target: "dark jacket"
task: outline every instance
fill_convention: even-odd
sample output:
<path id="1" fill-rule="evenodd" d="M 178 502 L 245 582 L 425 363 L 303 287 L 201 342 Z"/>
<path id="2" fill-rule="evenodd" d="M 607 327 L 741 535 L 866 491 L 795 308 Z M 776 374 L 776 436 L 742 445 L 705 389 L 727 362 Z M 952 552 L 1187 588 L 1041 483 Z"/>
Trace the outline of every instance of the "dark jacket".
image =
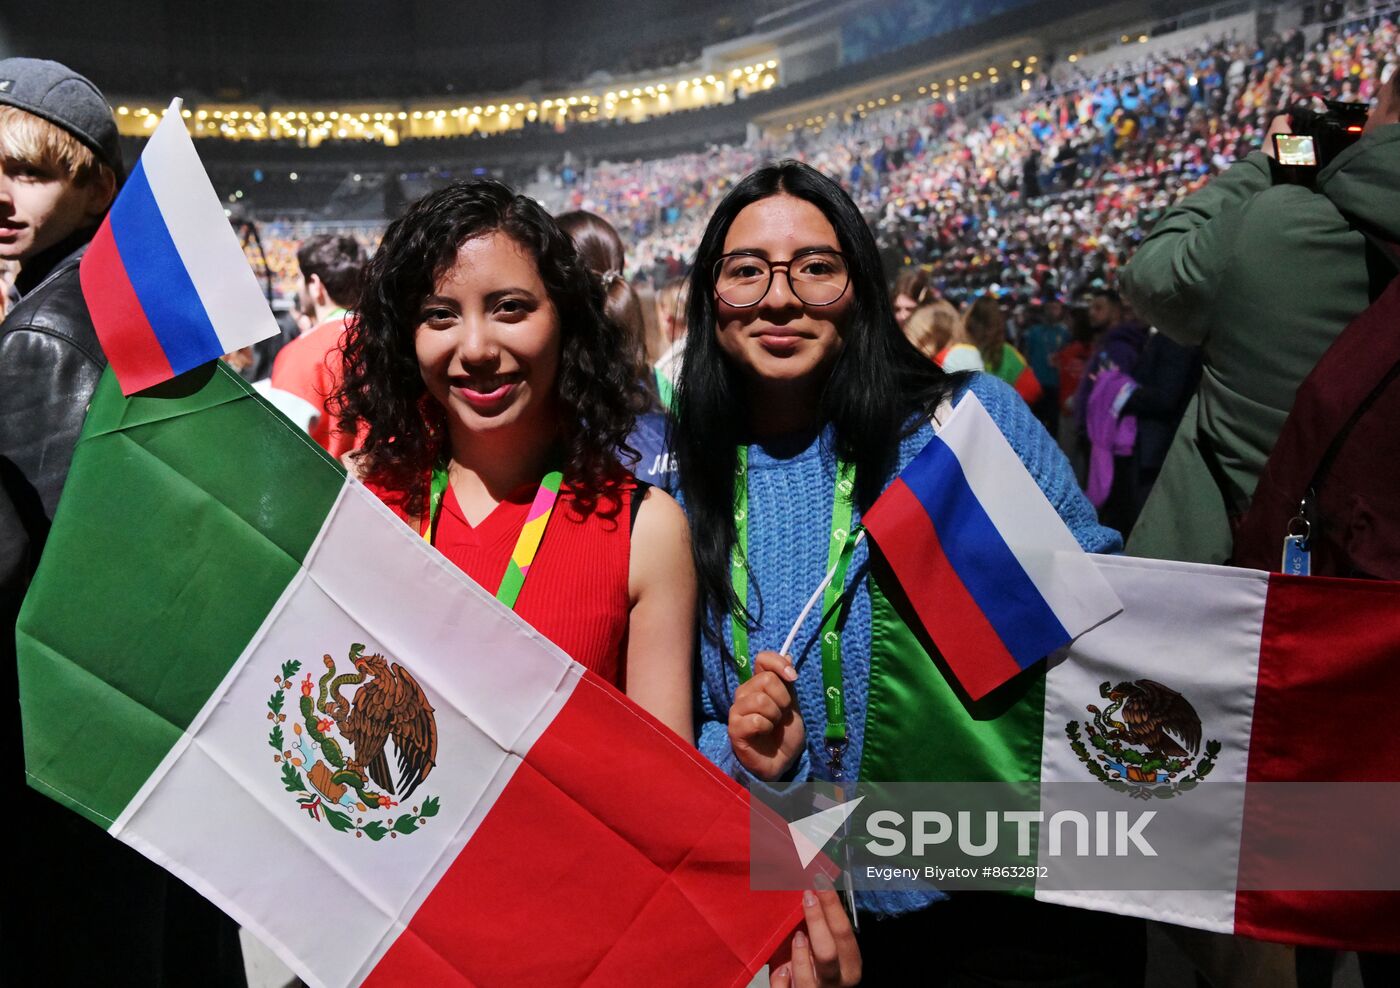
<path id="1" fill-rule="evenodd" d="M 58 259 L 23 295 L 0 325 L 0 490 L 0 592 L 22 594 L 36 566 L 68 469 L 90 400 L 106 364 L 81 292 L 78 269 L 85 243 Z"/>
<path id="2" fill-rule="evenodd" d="M 14 883 L 27 891 L 0 903 L 0 943 L 13 983 L 83 984 L 112 979 L 113 957 L 132 982 L 157 986 L 196 984 L 242 987 L 245 981 L 236 925 L 202 897 L 127 846 L 24 783 L 13 622 L 43 548 L 90 400 L 107 363 L 83 298 L 78 269 L 86 238 L 82 236 L 31 261 L 21 275 L 22 297 L 0 325 L 0 622 L 0 702 L 5 703 L 6 786 L 17 822 L 13 835 L 24 849 L 15 859 Z M 84 930 L 82 949 L 72 949 L 71 933 Z"/>
<path id="3" fill-rule="evenodd" d="M 1158 331 L 1150 336 L 1132 373 L 1137 386 L 1125 403 L 1122 412 L 1137 417 L 1137 438 L 1134 455 L 1139 471 L 1153 476 L 1161 468 L 1173 436 L 1200 378 L 1200 356 L 1198 348 L 1182 346 Z"/>
<path id="4" fill-rule="evenodd" d="M 1121 289 L 1142 316 L 1178 342 L 1202 347 L 1203 375 L 1128 546 L 1129 554 L 1220 564 L 1232 554 L 1231 515 L 1246 505 L 1301 383 L 1342 330 L 1369 305 L 1379 288 L 1369 267 L 1366 241 L 1354 221 L 1369 223 L 1385 240 L 1400 241 L 1400 125 L 1388 125 L 1366 134 L 1319 173 L 1315 192 L 1298 186 L 1274 185 L 1266 157 L 1255 151 L 1165 214 L 1119 276 Z"/>

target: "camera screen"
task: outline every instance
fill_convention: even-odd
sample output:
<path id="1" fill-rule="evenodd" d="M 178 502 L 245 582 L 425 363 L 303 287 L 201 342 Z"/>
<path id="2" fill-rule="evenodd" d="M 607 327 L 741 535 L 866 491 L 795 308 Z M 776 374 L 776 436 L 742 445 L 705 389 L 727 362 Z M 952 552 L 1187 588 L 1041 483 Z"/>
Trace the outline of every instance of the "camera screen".
<path id="1" fill-rule="evenodd" d="M 1314 139 L 1310 136 L 1288 135 L 1279 134 L 1274 136 L 1276 156 L 1279 164 L 1287 166 L 1316 166 L 1317 160 Z"/>

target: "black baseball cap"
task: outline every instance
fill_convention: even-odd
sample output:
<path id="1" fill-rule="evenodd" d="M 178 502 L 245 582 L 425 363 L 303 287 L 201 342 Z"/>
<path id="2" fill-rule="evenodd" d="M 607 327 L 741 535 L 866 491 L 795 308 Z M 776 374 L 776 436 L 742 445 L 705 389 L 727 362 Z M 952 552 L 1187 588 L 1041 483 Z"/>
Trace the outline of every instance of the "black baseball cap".
<path id="1" fill-rule="evenodd" d="M 58 62 L 40 59 L 16 57 L 0 60 L 0 104 L 13 106 L 39 117 L 63 129 L 87 147 L 121 179 L 124 171 L 116 123 L 106 99 L 91 81 Z"/>

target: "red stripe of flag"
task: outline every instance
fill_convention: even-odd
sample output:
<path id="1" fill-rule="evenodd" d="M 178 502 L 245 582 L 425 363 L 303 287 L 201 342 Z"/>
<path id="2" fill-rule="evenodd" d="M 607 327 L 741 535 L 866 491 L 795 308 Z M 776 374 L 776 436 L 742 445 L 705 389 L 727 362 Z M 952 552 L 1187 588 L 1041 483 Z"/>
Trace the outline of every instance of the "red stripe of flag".
<path id="1" fill-rule="evenodd" d="M 1356 782 L 1354 826 L 1347 807 L 1309 807 L 1286 790 L 1246 797 L 1241 837 L 1240 880 L 1259 889 L 1236 892 L 1235 931 L 1263 939 L 1363 950 L 1393 951 L 1400 947 L 1400 891 L 1277 891 L 1271 877 L 1301 861 L 1316 869 L 1323 881 L 1336 880 L 1336 857 L 1351 863 L 1364 862 L 1394 847 L 1373 847 L 1376 825 L 1385 807 L 1394 812 L 1389 794 L 1400 777 L 1400 735 L 1387 708 L 1390 699 L 1400 694 L 1400 665 L 1393 647 L 1400 629 L 1400 584 L 1274 575 L 1270 579 L 1263 629 L 1248 765 L 1248 783 Z M 1320 821 L 1333 823 L 1323 854 L 1316 845 Z M 1363 783 L 1392 783 L 1369 797 Z"/>
<path id="2" fill-rule="evenodd" d="M 158 341 L 133 287 L 113 237 L 109 218 L 102 225 L 90 244 L 80 264 L 80 283 L 94 326 L 109 362 L 128 395 L 174 377 L 170 363 Z"/>
<path id="3" fill-rule="evenodd" d="M 651 985 L 658 982 L 744 986 L 801 918 L 800 898 L 796 892 L 760 892 L 749 889 L 749 798 L 738 786 L 647 716 L 617 716 L 620 699 L 587 674 L 501 792 L 472 837 L 375 968 L 365 984 Z M 724 785 L 695 786 L 697 765 Z"/>
<path id="4" fill-rule="evenodd" d="M 899 579 L 900 585 L 963 689 L 976 700 L 1018 674 L 1022 670 L 961 580 L 947 556 L 928 513 L 903 478 L 897 478 L 862 521 Z"/>

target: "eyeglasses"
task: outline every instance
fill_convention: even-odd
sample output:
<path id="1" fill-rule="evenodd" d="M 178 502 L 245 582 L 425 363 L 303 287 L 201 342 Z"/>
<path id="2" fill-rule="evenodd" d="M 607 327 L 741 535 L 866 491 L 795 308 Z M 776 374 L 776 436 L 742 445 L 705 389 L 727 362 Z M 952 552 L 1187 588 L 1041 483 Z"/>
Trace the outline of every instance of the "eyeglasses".
<path id="1" fill-rule="evenodd" d="M 776 268 L 781 267 L 793 295 L 805 304 L 815 306 L 830 305 L 841 298 L 849 283 L 849 270 L 843 253 L 827 250 L 802 251 L 788 261 L 770 261 L 758 255 L 743 253 L 726 254 L 716 261 L 713 273 L 716 294 L 725 304 L 738 308 L 751 307 L 762 301 L 770 290 Z"/>

